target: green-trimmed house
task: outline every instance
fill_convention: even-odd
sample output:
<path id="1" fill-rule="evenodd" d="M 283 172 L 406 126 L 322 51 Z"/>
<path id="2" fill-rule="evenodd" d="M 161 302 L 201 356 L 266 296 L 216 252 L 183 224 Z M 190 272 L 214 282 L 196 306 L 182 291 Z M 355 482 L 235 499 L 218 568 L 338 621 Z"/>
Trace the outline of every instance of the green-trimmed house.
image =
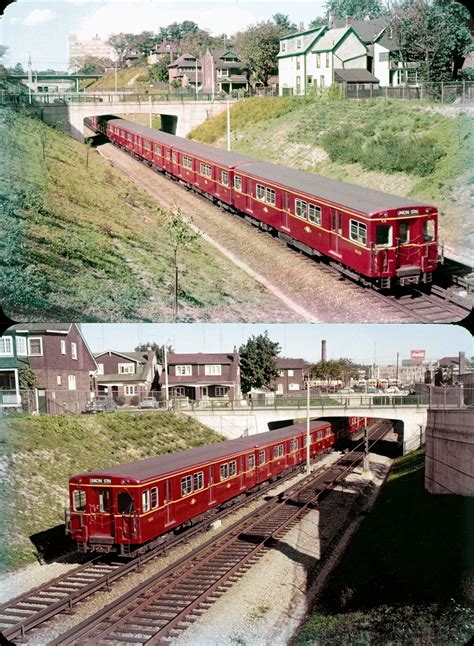
<path id="1" fill-rule="evenodd" d="M 0 337 L 0 409 L 17 409 L 21 407 L 21 398 L 20 391 L 19 372 L 22 366 L 28 366 L 27 334 L 24 332 L 14 334 L 8 330 L 4 335 Z"/>

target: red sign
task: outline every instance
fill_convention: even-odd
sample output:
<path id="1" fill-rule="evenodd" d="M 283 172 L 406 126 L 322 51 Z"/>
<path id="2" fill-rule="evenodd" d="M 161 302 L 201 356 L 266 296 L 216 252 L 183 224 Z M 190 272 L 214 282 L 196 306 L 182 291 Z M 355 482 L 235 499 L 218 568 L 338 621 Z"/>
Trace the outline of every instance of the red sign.
<path id="1" fill-rule="evenodd" d="M 411 350 L 411 358 L 412 360 L 416 360 L 423 361 L 425 358 L 425 350 Z"/>

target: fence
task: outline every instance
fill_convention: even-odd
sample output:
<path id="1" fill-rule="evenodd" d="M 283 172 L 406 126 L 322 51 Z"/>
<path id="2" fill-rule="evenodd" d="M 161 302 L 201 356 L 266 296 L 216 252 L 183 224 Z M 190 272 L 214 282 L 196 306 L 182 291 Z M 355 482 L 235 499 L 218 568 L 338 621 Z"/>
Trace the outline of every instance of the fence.
<path id="1" fill-rule="evenodd" d="M 462 383 L 451 386 L 424 386 L 428 400 L 428 407 L 431 409 L 462 409 L 474 406 L 474 387 L 470 386 L 466 387 Z"/>
<path id="2" fill-rule="evenodd" d="M 424 83 L 417 85 L 402 85 L 395 87 L 374 87 L 370 84 L 352 84 L 343 86 L 343 97 L 349 99 L 371 99 L 382 98 L 386 100 L 391 99 L 414 100 L 425 100 L 444 103 L 452 103 L 456 101 L 467 102 L 474 101 L 474 82 L 470 81 L 447 83 L 449 82 L 430 83 Z"/>

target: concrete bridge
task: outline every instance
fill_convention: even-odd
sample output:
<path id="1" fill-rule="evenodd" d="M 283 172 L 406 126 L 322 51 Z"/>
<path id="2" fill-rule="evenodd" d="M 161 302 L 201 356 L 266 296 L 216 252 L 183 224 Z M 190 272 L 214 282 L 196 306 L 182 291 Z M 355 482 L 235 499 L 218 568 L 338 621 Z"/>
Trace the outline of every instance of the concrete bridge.
<path id="1" fill-rule="evenodd" d="M 161 130 L 184 137 L 195 127 L 210 118 L 219 114 L 227 108 L 228 101 L 223 99 L 199 98 L 154 95 L 122 94 L 111 93 L 98 95 L 73 94 L 65 95 L 52 94 L 36 95 L 32 103 L 26 105 L 34 115 L 45 123 L 59 129 L 80 141 L 84 141 L 84 118 L 99 115 L 144 114 L 150 117 L 158 114 L 161 118 Z M 236 99 L 230 99 L 230 104 L 236 103 Z"/>
<path id="2" fill-rule="evenodd" d="M 309 414 L 311 419 L 334 417 L 367 417 L 393 420 L 403 445 L 403 454 L 416 449 L 423 445 L 427 421 L 427 410 L 428 406 L 423 397 L 417 396 L 395 397 L 388 396 L 376 397 L 357 397 L 337 398 L 332 402 L 327 399 L 310 402 Z M 201 403 L 199 407 L 181 408 L 181 412 L 196 419 L 229 439 L 268 431 L 272 423 L 285 421 L 289 424 L 306 419 L 307 409 L 304 399 L 295 399 L 293 403 L 288 400 L 280 403 L 276 400 L 272 403 L 253 403 L 246 400 L 229 402 L 216 402 L 206 405 Z"/>

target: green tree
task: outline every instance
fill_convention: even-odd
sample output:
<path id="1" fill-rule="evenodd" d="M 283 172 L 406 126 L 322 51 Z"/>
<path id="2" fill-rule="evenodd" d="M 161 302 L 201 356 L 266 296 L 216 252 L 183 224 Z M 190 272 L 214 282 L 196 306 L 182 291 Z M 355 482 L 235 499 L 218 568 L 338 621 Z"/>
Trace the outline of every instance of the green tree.
<path id="1" fill-rule="evenodd" d="M 143 343 L 138 345 L 134 350 L 136 352 L 146 352 L 150 349 L 155 352 L 158 363 L 164 364 L 164 356 L 163 345 L 160 345 L 155 342 L 149 342 Z M 166 345 L 167 353 L 174 353 L 174 349 L 170 344 Z"/>
<path id="2" fill-rule="evenodd" d="M 350 17 L 356 20 L 363 20 L 367 17 L 372 18 L 376 18 L 386 14 L 386 10 L 381 0 L 326 0 L 325 9 L 327 17 L 331 16 L 337 19 L 342 19 Z"/>
<path id="3" fill-rule="evenodd" d="M 261 82 L 264 86 L 268 86 L 268 78 L 277 70 L 277 55 L 279 51 L 279 40 L 283 34 L 280 28 L 274 22 L 266 21 L 251 26 L 245 31 L 237 34 L 235 40 L 236 49 L 244 65 L 257 82 Z"/>
<path id="4" fill-rule="evenodd" d="M 297 30 L 297 25 L 289 21 L 289 16 L 281 13 L 277 13 L 272 16 L 272 19 L 276 26 L 280 29 L 282 34 L 296 32 Z"/>
<path id="5" fill-rule="evenodd" d="M 309 29 L 315 29 L 327 25 L 327 19 L 324 17 L 317 17 L 310 22 L 308 26 Z"/>
<path id="6" fill-rule="evenodd" d="M 130 45 L 130 40 L 133 39 L 133 35 L 127 34 L 121 33 L 110 36 L 107 42 L 116 51 L 118 58 L 120 66 L 124 65 L 123 64 L 125 53 L 127 49 Z"/>
<path id="7" fill-rule="evenodd" d="M 80 61 L 80 66 L 78 70 L 78 74 L 104 74 L 106 69 L 112 67 L 113 65 L 112 61 L 109 59 L 88 56 Z"/>
<path id="8" fill-rule="evenodd" d="M 320 361 L 313 366 L 310 373 L 311 378 L 325 380 L 328 384 L 332 380 L 340 380 L 345 384 L 349 381 L 351 377 L 356 377 L 358 373 L 356 366 L 352 363 L 350 359 L 343 358 L 335 360 Z"/>
<path id="9" fill-rule="evenodd" d="M 0 60 L 5 56 L 8 50 L 8 47 L 6 46 L 0 45 Z"/>
<path id="10" fill-rule="evenodd" d="M 239 348 L 240 358 L 240 369 L 242 389 L 243 393 L 247 393 L 253 388 L 258 388 L 262 386 L 269 386 L 271 382 L 279 376 L 279 371 L 277 366 L 276 359 L 280 351 L 280 346 L 277 342 L 273 342 L 268 336 L 268 332 L 257 336 L 253 336 L 244 344 Z"/>
<path id="11" fill-rule="evenodd" d="M 21 63 L 17 63 L 12 70 L 14 74 L 18 74 L 21 75 L 25 74 L 25 71 Z"/>
<path id="12" fill-rule="evenodd" d="M 170 63 L 170 57 L 168 53 L 164 58 L 161 59 L 158 63 L 151 65 L 148 71 L 149 81 L 153 83 L 157 82 L 168 83 L 169 79 L 169 75 L 168 66 Z"/>

